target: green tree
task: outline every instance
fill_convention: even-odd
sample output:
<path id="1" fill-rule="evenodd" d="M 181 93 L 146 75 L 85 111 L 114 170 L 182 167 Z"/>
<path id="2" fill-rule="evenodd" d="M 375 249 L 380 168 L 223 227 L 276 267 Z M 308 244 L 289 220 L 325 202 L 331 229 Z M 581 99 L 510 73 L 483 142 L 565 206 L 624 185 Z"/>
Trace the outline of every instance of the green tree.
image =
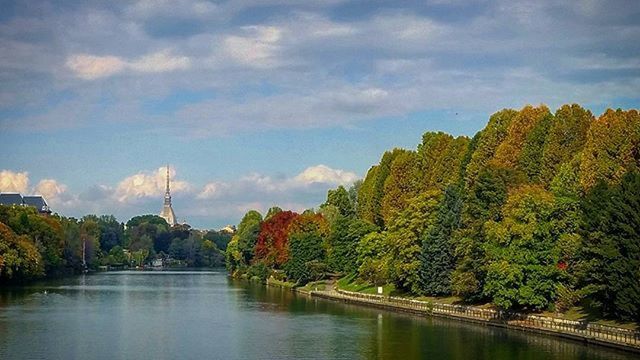
<path id="1" fill-rule="evenodd" d="M 559 265 L 560 253 L 556 238 L 565 230 L 558 228 L 558 221 L 555 217 L 555 198 L 551 193 L 538 186 L 522 186 L 511 193 L 503 211 L 504 217 L 501 221 L 490 220 L 486 226 L 487 243 L 485 244 L 488 262 L 484 293 L 492 299 L 493 303 L 504 309 L 516 308 L 541 309 L 547 308 L 556 298 L 556 291 L 561 277 Z"/>
<path id="2" fill-rule="evenodd" d="M 640 256 L 640 175 L 636 172 L 630 172 L 622 178 L 620 184 L 609 186 L 601 181 L 588 193 L 583 202 L 584 244 L 580 257 L 585 263 L 582 279 L 582 283 L 592 295 L 595 304 L 599 305 L 605 315 L 618 317 L 625 320 L 640 320 Z"/>
<path id="3" fill-rule="evenodd" d="M 495 154 L 491 162 L 493 166 L 513 169 L 518 167 L 520 158 L 524 149 L 527 144 L 527 139 L 540 123 L 549 121 L 549 117 L 552 116 L 549 110 L 546 106 L 542 105 L 538 107 L 528 105 L 521 109 L 517 114 L 510 122 L 507 135 L 496 149 Z M 528 151 L 534 154 L 541 149 L 539 142 L 544 143 L 544 140 L 537 139 L 530 139 L 535 145 L 535 150 Z M 540 138 L 544 133 L 534 132 Z"/>
<path id="4" fill-rule="evenodd" d="M 465 179 L 467 190 L 473 186 L 482 171 L 487 168 L 488 162 L 493 158 L 498 147 L 504 140 L 507 136 L 509 127 L 512 121 L 518 112 L 511 109 L 504 109 L 491 116 L 489 122 L 485 128 L 475 137 L 477 144 L 466 167 Z"/>
<path id="5" fill-rule="evenodd" d="M 389 271 L 387 267 L 386 255 L 388 251 L 386 237 L 386 232 L 372 232 L 363 237 L 358 244 L 356 249 L 357 253 L 357 258 L 358 274 L 361 279 L 377 285 L 387 282 Z"/>
<path id="6" fill-rule="evenodd" d="M 451 295 L 451 277 L 452 273 L 455 268 L 455 262 L 453 245 L 451 239 L 455 231 L 459 229 L 461 225 L 462 195 L 459 187 L 453 186 L 449 186 L 444 191 L 442 203 L 438 205 L 437 214 L 433 226 L 426 232 L 422 242 L 420 276 L 421 291 L 426 294 L 436 296 Z"/>
<path id="7" fill-rule="evenodd" d="M 417 154 L 412 151 L 396 149 L 397 153 L 391 165 L 390 172 L 384 184 L 381 206 L 381 215 L 385 224 L 388 224 L 393 217 L 407 206 L 407 201 L 416 196 L 418 189 L 418 170 Z"/>
<path id="8" fill-rule="evenodd" d="M 254 210 L 250 210 L 245 214 L 237 228 L 236 232 L 229 243 L 226 252 L 227 265 L 230 271 L 233 271 L 240 267 L 247 267 L 251 262 L 255 252 L 255 246 L 262 221 L 262 215 L 258 212 Z"/>
<path id="9" fill-rule="evenodd" d="M 518 175 L 511 170 L 488 167 L 481 171 L 472 186 L 468 187 L 465 196 L 462 214 L 462 226 L 460 230 L 455 232 L 453 237 L 454 253 L 457 259 L 456 269 L 452 275 L 452 290 L 454 294 L 460 296 L 469 301 L 479 301 L 482 297 L 482 291 L 486 269 L 485 255 L 483 245 L 485 241 L 484 224 L 489 220 L 499 221 L 502 217 L 501 209 L 507 198 L 508 185 L 520 182 Z"/>
<path id="10" fill-rule="evenodd" d="M 525 174 L 529 181 L 535 183 L 539 181 L 541 171 L 543 167 L 541 160 L 547 140 L 547 135 L 552 124 L 555 119 L 553 115 L 548 110 L 537 123 L 532 128 L 526 135 L 518 161 L 518 168 Z"/>
<path id="11" fill-rule="evenodd" d="M 460 170 L 468 148 L 469 142 L 469 138 L 463 136 L 455 138 L 442 132 L 426 132 L 422 138 L 422 143 L 418 146 L 417 153 L 417 158 L 419 170 L 418 184 L 418 188 L 422 191 L 437 189 L 442 190 L 451 183 L 457 183 L 462 175 Z"/>
<path id="12" fill-rule="evenodd" d="M 331 225 L 331 230 L 328 239 L 328 257 L 327 262 L 329 269 L 336 272 L 345 273 L 351 273 L 357 271 L 357 247 L 361 239 L 368 234 L 377 230 L 376 226 L 368 222 L 353 217 L 339 216 Z"/>
<path id="13" fill-rule="evenodd" d="M 593 116 L 589 110 L 586 110 L 576 104 L 564 105 L 556 111 L 553 121 L 548 134 L 547 141 L 544 148 L 542 158 L 539 162 L 542 166 L 540 174 L 540 180 L 545 185 L 551 182 L 562 165 L 569 162 L 577 156 L 582 150 L 586 141 L 588 129 L 593 120 Z"/>
<path id="14" fill-rule="evenodd" d="M 421 266 L 420 254 L 421 250 L 421 241 L 435 221 L 438 205 L 441 200 L 441 191 L 433 190 L 424 193 L 410 201 L 406 209 L 396 215 L 391 222 L 386 238 L 386 261 L 390 280 L 394 282 L 395 288 L 416 293 L 421 293 L 419 270 Z"/>
<path id="15" fill-rule="evenodd" d="M 382 211 L 382 203 L 385 192 L 384 188 L 387 178 L 390 175 L 391 165 L 396 157 L 407 150 L 395 149 L 384 153 L 380 161 L 379 165 L 372 167 L 367 174 L 358 193 L 358 200 L 360 204 L 359 213 L 361 219 L 371 222 L 381 228 L 385 227 Z"/>
<path id="16" fill-rule="evenodd" d="M 623 111 L 619 109 L 615 111 L 609 109 L 602 115 L 591 123 L 582 155 L 582 162 L 580 166 L 581 182 L 582 186 L 585 191 L 591 188 L 599 179 L 611 183 L 617 183 L 626 172 L 638 170 L 640 166 L 640 115 L 637 110 Z"/>
<path id="17" fill-rule="evenodd" d="M 5 282 L 10 280 L 19 281 L 29 280 L 44 275 L 44 264 L 41 256 L 33 242 L 25 235 L 20 236 L 14 233 L 12 229 L 0 221 L 0 283 Z"/>
<path id="18" fill-rule="evenodd" d="M 289 257 L 283 268 L 288 278 L 301 285 L 305 284 L 316 276 L 312 271 L 311 262 L 317 262 L 324 263 L 326 259 L 326 254 L 323 246 L 328 232 L 328 226 L 322 215 L 316 214 L 304 214 L 297 217 L 292 221 L 289 236 Z"/>
<path id="19" fill-rule="evenodd" d="M 339 211 L 342 216 L 350 217 L 355 215 L 354 206 L 350 196 L 346 189 L 341 185 L 333 190 L 329 190 L 327 195 L 327 199 L 323 206 L 327 206 L 332 205 L 336 207 Z"/>

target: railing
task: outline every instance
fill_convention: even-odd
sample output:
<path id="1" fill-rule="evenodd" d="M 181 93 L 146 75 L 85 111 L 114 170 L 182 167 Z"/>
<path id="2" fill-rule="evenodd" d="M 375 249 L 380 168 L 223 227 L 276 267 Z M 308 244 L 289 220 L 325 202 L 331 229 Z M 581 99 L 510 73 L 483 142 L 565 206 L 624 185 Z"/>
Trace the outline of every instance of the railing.
<path id="1" fill-rule="evenodd" d="M 375 303 L 385 306 L 398 307 L 431 314 L 440 314 L 485 321 L 502 323 L 512 326 L 540 329 L 595 339 L 603 341 L 628 345 L 635 347 L 640 347 L 640 331 L 621 328 L 581 321 L 577 321 L 547 317 L 538 315 L 529 315 L 513 312 L 489 309 L 484 309 L 472 306 L 446 304 L 429 302 L 397 297 L 358 293 L 336 289 L 337 294 L 346 299 L 359 299 L 371 303 Z"/>

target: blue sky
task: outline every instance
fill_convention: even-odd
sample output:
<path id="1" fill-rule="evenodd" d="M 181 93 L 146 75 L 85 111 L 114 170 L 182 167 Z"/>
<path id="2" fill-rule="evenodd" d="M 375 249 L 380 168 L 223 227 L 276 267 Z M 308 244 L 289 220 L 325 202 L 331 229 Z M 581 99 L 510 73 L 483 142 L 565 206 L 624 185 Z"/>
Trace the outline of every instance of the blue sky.
<path id="1" fill-rule="evenodd" d="M 157 1 L 4 1 L 0 3 L 0 174 L 0 190 L 43 193 L 57 212 L 74 217 L 89 213 L 113 213 L 123 222 L 135 214 L 159 212 L 162 202 L 162 167 L 169 162 L 175 179 L 174 206 L 179 219 L 201 228 L 236 223 L 248 208 L 263 210 L 274 204 L 299 210 L 320 204 L 328 189 L 361 178 L 384 150 L 396 147 L 415 148 L 424 131 L 441 130 L 457 135 L 472 135 L 484 126 L 490 114 L 502 108 L 544 103 L 555 109 L 561 104 L 578 102 L 598 115 L 607 107 L 638 108 L 640 98 L 640 4 L 636 1 L 353 1 L 161 0 Z"/>

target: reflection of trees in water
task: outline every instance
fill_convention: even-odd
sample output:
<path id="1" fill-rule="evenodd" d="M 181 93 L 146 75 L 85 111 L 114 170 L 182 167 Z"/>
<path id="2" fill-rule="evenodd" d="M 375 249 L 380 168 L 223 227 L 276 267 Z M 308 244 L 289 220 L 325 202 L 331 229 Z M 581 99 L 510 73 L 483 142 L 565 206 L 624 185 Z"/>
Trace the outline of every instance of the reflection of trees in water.
<path id="1" fill-rule="evenodd" d="M 443 359 L 447 358 L 460 359 L 474 358 L 483 359 L 508 359 L 519 358 L 542 359 L 629 359 L 629 354 L 595 346 L 586 346 L 576 341 L 522 331 L 501 328 L 436 317 L 423 317 L 315 298 L 293 293 L 290 290 L 243 282 L 236 285 L 243 289 L 238 305 L 260 311 L 286 313 L 296 315 L 319 316 L 312 321 L 317 322 L 317 328 L 303 331 L 324 331 L 318 338 L 327 341 L 328 353 L 343 357 L 347 353 L 364 358 L 391 359 L 405 359 L 422 358 Z M 302 321 L 301 317 L 290 321 Z"/>

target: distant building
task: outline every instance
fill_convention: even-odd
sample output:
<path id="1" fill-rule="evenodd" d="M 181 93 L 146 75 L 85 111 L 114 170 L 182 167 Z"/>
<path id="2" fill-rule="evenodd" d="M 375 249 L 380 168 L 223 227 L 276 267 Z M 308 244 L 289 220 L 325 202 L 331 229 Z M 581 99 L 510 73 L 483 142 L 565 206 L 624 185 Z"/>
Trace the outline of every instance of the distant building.
<path id="1" fill-rule="evenodd" d="M 46 201 L 42 196 L 38 195 L 33 195 L 23 196 L 18 193 L 0 193 L 0 205 L 28 206 L 33 207 L 41 214 L 50 214 L 51 211 Z"/>
<path id="2" fill-rule="evenodd" d="M 167 164 L 166 175 L 166 188 L 164 198 L 164 203 L 163 208 L 160 214 L 160 217 L 164 218 L 170 226 L 175 226 L 177 223 L 175 214 L 172 205 L 170 190 L 170 182 L 169 167 Z"/>
<path id="3" fill-rule="evenodd" d="M 236 231 L 236 226 L 234 225 L 227 225 L 219 230 L 221 231 L 219 232 L 226 232 L 232 234 L 234 234 Z"/>

